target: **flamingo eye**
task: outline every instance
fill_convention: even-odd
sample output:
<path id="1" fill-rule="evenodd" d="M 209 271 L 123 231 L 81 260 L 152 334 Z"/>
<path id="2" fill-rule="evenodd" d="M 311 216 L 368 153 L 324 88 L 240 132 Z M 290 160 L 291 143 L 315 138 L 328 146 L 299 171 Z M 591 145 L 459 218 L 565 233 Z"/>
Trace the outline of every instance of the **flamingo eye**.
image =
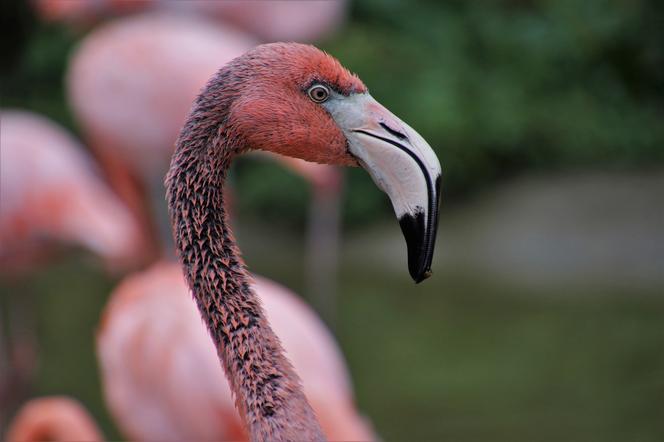
<path id="1" fill-rule="evenodd" d="M 317 84 L 308 89 L 308 94 L 312 101 L 317 103 L 321 103 L 325 101 L 329 98 L 330 93 L 328 88 L 319 84 Z"/>

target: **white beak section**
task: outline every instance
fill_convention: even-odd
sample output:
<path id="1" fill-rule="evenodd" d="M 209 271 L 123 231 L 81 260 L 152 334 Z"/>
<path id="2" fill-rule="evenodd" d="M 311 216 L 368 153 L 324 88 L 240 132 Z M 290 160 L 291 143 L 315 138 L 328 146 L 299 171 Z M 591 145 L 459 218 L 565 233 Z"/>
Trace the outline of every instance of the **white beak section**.
<path id="1" fill-rule="evenodd" d="M 323 104 L 343 131 L 348 141 L 350 151 L 371 176 L 378 187 L 388 194 L 400 223 L 408 248 L 409 271 L 414 280 L 419 283 L 430 275 L 438 218 L 441 168 L 435 153 L 424 139 L 408 125 L 396 117 L 367 93 L 352 95 L 348 97 L 336 97 Z"/>

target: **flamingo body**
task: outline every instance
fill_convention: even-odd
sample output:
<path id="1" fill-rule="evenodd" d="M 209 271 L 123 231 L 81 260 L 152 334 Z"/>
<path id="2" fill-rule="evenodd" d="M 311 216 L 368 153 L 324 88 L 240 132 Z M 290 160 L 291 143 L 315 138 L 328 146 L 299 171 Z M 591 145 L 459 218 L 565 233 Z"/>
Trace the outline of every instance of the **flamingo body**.
<path id="1" fill-rule="evenodd" d="M 230 389 L 197 311 L 178 265 L 164 262 L 155 265 L 145 272 L 126 278 L 114 292 L 103 316 L 97 339 L 97 346 L 105 394 L 111 411 L 126 436 L 138 440 L 236 440 L 246 438 L 241 420 L 235 409 Z M 342 355 L 332 336 L 315 314 L 295 295 L 284 287 L 263 278 L 255 278 L 253 286 L 260 297 L 271 323 L 282 342 L 289 358 L 301 376 L 305 392 L 318 416 L 328 437 L 332 440 L 370 440 L 374 438 L 369 426 L 355 409 L 350 380 Z"/>
<path id="2" fill-rule="evenodd" d="M 222 27 L 198 17 L 178 17 L 168 14 L 146 14 L 126 18 L 101 26 L 86 37 L 72 58 L 67 77 L 70 104 L 93 148 L 103 156 L 115 155 L 128 167 L 145 177 L 161 179 L 166 169 L 175 140 L 193 100 L 210 77 L 224 64 L 256 44 L 252 38 L 228 27 Z"/>
<path id="3" fill-rule="evenodd" d="M 15 267 L 23 259 L 27 259 L 43 250 L 44 242 L 53 241 L 78 245 L 102 257 L 110 264 L 114 265 L 134 259 L 140 252 L 140 241 L 136 224 L 128 210 L 101 179 L 92 160 L 81 145 L 61 127 L 45 118 L 29 112 L 13 110 L 2 110 L 2 116 L 0 178 L 0 261 L 9 266 Z"/>

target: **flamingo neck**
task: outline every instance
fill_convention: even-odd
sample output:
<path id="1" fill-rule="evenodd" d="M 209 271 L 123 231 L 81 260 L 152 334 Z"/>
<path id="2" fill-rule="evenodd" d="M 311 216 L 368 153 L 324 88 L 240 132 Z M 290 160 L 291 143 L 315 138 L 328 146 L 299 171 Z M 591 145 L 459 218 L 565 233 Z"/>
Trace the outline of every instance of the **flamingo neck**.
<path id="1" fill-rule="evenodd" d="M 286 357 L 280 342 L 268 323 L 258 298 L 250 286 L 250 278 L 230 228 L 223 198 L 224 179 L 233 156 L 245 149 L 238 137 L 233 136 L 231 126 L 228 122 L 228 108 L 232 102 L 228 94 L 223 93 L 222 79 L 221 74 L 208 85 L 195 104 L 193 110 L 179 137 L 166 181 L 168 203 L 176 245 L 185 276 L 201 315 L 215 344 L 221 363 L 236 399 L 236 405 L 246 424 L 252 441 L 309 440 L 324 440 L 320 426 L 303 392 L 300 381 Z"/>

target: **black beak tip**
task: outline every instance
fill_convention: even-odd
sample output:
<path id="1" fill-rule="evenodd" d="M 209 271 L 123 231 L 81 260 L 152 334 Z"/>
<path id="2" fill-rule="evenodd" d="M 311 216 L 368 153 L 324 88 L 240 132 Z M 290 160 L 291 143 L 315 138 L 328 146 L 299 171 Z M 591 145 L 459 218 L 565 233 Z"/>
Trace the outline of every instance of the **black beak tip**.
<path id="1" fill-rule="evenodd" d="M 428 246 L 425 239 L 426 238 L 425 231 L 426 229 L 423 212 L 418 212 L 413 215 L 407 214 L 402 216 L 399 221 L 403 234 L 407 244 L 408 254 L 408 264 L 409 272 L 413 280 L 418 284 L 432 275 L 431 266 L 431 256 L 427 256 Z"/>
<path id="2" fill-rule="evenodd" d="M 411 276 L 415 283 L 418 284 L 432 276 L 433 271 L 432 273 L 431 269 L 426 269 L 426 270 L 416 273 L 411 272 Z"/>

